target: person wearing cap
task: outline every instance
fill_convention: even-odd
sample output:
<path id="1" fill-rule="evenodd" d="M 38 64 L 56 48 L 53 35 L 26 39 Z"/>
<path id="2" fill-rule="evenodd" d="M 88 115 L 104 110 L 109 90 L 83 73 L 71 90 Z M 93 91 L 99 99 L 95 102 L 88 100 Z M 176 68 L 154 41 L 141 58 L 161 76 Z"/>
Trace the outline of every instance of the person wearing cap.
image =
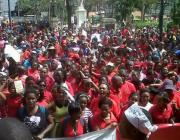
<path id="1" fill-rule="evenodd" d="M 151 122 L 151 115 L 145 110 L 139 107 L 138 105 L 134 104 L 130 106 L 123 114 L 120 125 L 119 124 L 121 139 L 128 140 L 146 140 L 151 133 L 156 131 L 158 127 Z"/>

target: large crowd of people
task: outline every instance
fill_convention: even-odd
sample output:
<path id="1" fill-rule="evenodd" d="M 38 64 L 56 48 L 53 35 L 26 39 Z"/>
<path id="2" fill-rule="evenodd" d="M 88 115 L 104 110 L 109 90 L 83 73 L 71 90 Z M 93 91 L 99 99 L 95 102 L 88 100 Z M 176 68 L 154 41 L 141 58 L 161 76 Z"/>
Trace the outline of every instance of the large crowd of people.
<path id="1" fill-rule="evenodd" d="M 132 139 L 145 139 L 149 133 L 154 131 L 150 128 L 146 131 L 142 130 L 131 120 L 129 116 L 133 115 L 133 106 L 135 111 L 134 115 L 143 114 L 145 117 L 138 119 L 146 119 L 150 126 L 155 128 L 154 125 L 170 123 L 172 124 L 180 122 L 180 31 L 179 27 L 174 27 L 163 33 L 162 41 L 159 40 L 160 36 L 157 28 L 149 27 L 133 30 L 126 27 L 115 30 L 107 30 L 104 28 L 98 28 L 89 30 L 81 29 L 74 31 L 64 28 L 65 29 L 52 28 L 54 29 L 43 28 L 29 24 L 16 24 L 11 30 L 7 27 L 1 27 L 0 32 L 0 118 L 12 117 L 18 119 L 25 124 L 35 139 L 39 140 L 48 137 L 54 138 L 61 137 L 75 137 L 87 133 L 107 128 L 117 128 L 117 140 L 121 137 Z M 5 52 L 5 49 L 10 46 L 20 54 L 20 59 L 16 61 L 12 54 L 8 56 Z M 138 133 L 133 133 L 136 129 Z"/>

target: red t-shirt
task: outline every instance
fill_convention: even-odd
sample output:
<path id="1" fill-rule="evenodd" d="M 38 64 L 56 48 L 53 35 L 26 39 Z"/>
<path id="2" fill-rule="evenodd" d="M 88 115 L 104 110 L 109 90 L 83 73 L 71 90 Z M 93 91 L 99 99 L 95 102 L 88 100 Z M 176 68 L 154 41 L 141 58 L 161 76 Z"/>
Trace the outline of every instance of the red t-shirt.
<path id="1" fill-rule="evenodd" d="M 173 111 L 171 106 L 169 105 L 167 105 L 167 107 L 165 111 L 163 113 L 157 105 L 154 105 L 149 111 L 151 115 L 153 123 L 158 124 L 165 123 L 169 123 L 169 122 L 173 115 Z"/>
<path id="2" fill-rule="evenodd" d="M 134 92 L 136 92 L 136 90 L 135 86 L 131 83 L 127 81 L 125 81 L 125 82 L 121 87 L 120 92 L 121 90 L 121 97 L 120 95 L 121 99 L 121 103 L 123 104 L 126 104 L 128 102 L 129 98 L 130 95 Z"/>
<path id="3" fill-rule="evenodd" d="M 37 70 L 28 69 L 28 76 L 32 76 L 36 82 L 37 81 L 40 79 L 39 71 Z"/>
<path id="4" fill-rule="evenodd" d="M 10 94 L 7 98 L 7 102 L 6 100 L 7 104 L 7 111 L 8 117 L 16 117 L 17 116 L 17 112 L 21 106 L 22 102 L 22 96 L 21 95 L 14 97 L 13 98 Z"/>
<path id="5" fill-rule="evenodd" d="M 64 128 L 65 128 L 63 132 L 63 136 L 66 137 L 73 137 L 78 136 L 84 134 L 84 127 L 81 121 L 79 119 L 77 123 L 77 124 L 76 128 L 77 126 L 76 135 L 73 128 L 72 127 L 71 122 L 68 118 L 68 120 L 64 120 L 63 124 L 64 123 L 65 124 Z"/>
<path id="6" fill-rule="evenodd" d="M 105 121 L 101 116 L 101 114 L 99 113 L 95 115 L 94 115 L 90 121 L 91 125 L 93 130 L 95 130 L 96 127 L 100 128 L 98 129 L 103 129 L 107 127 L 111 124 L 115 122 L 117 123 L 118 122 L 116 118 L 113 114 L 112 112 L 110 115 L 110 119 Z"/>
<path id="7" fill-rule="evenodd" d="M 52 91 L 52 89 L 54 85 L 55 82 L 53 78 L 52 77 L 48 75 L 45 79 L 46 84 L 46 88 L 48 91 Z"/>
<path id="8" fill-rule="evenodd" d="M 100 97 L 96 97 L 98 98 L 94 98 L 91 103 L 90 106 L 90 108 L 93 113 L 93 114 L 97 114 L 101 111 L 100 110 L 98 106 L 100 99 Z M 111 111 L 117 119 L 119 119 L 120 109 L 119 105 L 113 100 L 110 98 L 110 100 L 111 100 L 113 104 L 111 108 Z"/>

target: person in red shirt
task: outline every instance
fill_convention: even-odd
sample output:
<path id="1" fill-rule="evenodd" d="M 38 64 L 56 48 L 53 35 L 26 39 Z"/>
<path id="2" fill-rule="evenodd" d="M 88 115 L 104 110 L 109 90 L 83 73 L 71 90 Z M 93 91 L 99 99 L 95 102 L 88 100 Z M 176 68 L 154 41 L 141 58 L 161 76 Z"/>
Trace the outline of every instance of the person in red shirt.
<path id="1" fill-rule="evenodd" d="M 170 103 L 170 99 L 166 95 L 165 93 L 161 93 L 163 94 L 159 96 L 158 99 L 158 103 L 150 108 L 149 112 L 150 112 L 152 118 L 152 122 L 155 124 L 170 123 L 174 123 L 173 119 L 172 121 L 173 114 L 173 110 L 170 104 L 168 103 Z"/>
<path id="2" fill-rule="evenodd" d="M 28 76 L 32 76 L 33 77 L 35 81 L 37 81 L 41 78 L 40 77 L 38 69 L 38 63 L 37 62 L 33 62 L 32 65 L 33 66 L 29 69 L 28 70 Z"/>
<path id="3" fill-rule="evenodd" d="M 22 95 L 16 92 L 16 91 L 15 87 L 14 82 L 10 82 L 8 85 L 9 94 L 6 96 L 7 112 L 8 117 L 17 117 L 17 112 L 20 107 L 21 107 L 22 103 Z"/>
<path id="4" fill-rule="evenodd" d="M 134 85 L 130 82 L 126 80 L 127 78 L 127 74 L 125 69 L 121 69 L 118 74 L 120 76 L 119 80 L 121 78 L 123 83 L 120 85 L 121 99 L 121 104 L 123 105 L 127 103 L 128 101 L 129 96 L 133 93 L 136 92 L 136 89 Z"/>
<path id="5" fill-rule="evenodd" d="M 82 111 L 80 105 L 74 102 L 71 102 L 73 103 L 69 104 L 68 109 L 69 115 L 63 120 L 62 124 L 61 133 L 61 137 L 74 137 L 87 133 L 87 125 L 85 120 L 81 117 L 81 113 Z"/>
<path id="6" fill-rule="evenodd" d="M 116 127 L 118 124 L 117 125 L 117 120 L 116 118 L 111 111 L 111 108 L 113 104 L 111 100 L 109 98 L 105 97 L 101 99 L 100 100 L 98 104 L 98 108 L 99 106 L 100 110 L 95 116 L 94 115 L 90 121 L 91 123 L 92 130 L 96 131 L 99 130 L 106 128 Z"/>
<path id="7" fill-rule="evenodd" d="M 99 102 L 102 98 L 106 97 L 110 99 L 112 102 L 111 112 L 112 112 L 117 119 L 119 119 L 120 109 L 119 105 L 115 102 L 117 101 L 114 101 L 114 98 L 111 98 L 109 89 L 107 84 L 103 83 L 99 85 L 99 91 L 100 95 L 96 98 L 93 99 L 90 105 L 90 109 L 92 110 L 93 114 L 96 114 L 100 112 L 100 109 L 98 107 Z"/>
<path id="8" fill-rule="evenodd" d="M 47 68 L 43 68 L 41 69 L 40 70 L 40 79 L 45 81 L 46 86 L 46 90 L 50 92 L 51 92 L 52 89 L 54 84 L 54 79 L 50 76 L 48 74 L 48 69 Z"/>
<path id="9" fill-rule="evenodd" d="M 38 82 L 38 86 L 36 85 L 33 86 L 37 91 L 39 95 L 38 102 L 36 103 L 40 106 L 42 106 L 48 109 L 50 104 L 53 102 L 53 97 L 51 93 L 45 89 L 46 85 L 45 81 L 42 80 Z"/>

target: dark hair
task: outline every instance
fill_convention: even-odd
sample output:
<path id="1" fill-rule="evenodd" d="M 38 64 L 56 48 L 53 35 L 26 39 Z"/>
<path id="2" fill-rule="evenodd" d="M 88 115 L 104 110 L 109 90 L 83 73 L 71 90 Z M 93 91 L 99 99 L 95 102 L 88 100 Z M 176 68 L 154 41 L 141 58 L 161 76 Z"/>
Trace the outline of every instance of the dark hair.
<path id="1" fill-rule="evenodd" d="M 24 95 L 24 98 L 26 98 L 28 94 L 32 94 L 32 93 L 37 97 L 38 97 L 37 88 L 33 87 L 28 87 L 30 88 L 26 88 Z"/>
<path id="2" fill-rule="evenodd" d="M 132 92 L 134 93 L 130 94 L 129 99 L 130 99 L 135 96 L 138 96 L 138 93 L 136 92 Z"/>
<path id="3" fill-rule="evenodd" d="M 168 103 L 166 104 L 170 103 L 171 99 L 170 101 L 169 94 L 166 92 L 161 92 L 158 97 L 158 101 L 161 100 L 165 103 Z"/>
<path id="4" fill-rule="evenodd" d="M 80 113 L 81 112 L 81 108 L 79 103 L 75 102 L 71 102 L 68 107 L 68 112 L 71 117 L 74 113 Z"/>
<path id="5" fill-rule="evenodd" d="M 81 98 L 84 97 L 88 100 L 89 100 L 89 98 L 86 92 L 81 92 L 76 94 L 77 96 L 75 98 L 76 102 L 78 102 L 79 103 Z"/>
<path id="6" fill-rule="evenodd" d="M 32 136 L 30 132 L 26 126 L 18 120 L 14 118 L 5 118 L 1 120 L 0 121 L 0 139 L 3 140 L 32 140 Z"/>
<path id="7" fill-rule="evenodd" d="M 9 75 L 10 77 L 15 78 L 17 75 L 17 71 L 18 67 L 17 69 L 17 64 L 15 60 L 11 57 L 8 57 L 7 59 L 9 62 L 9 68 L 8 66 Z"/>
<path id="8" fill-rule="evenodd" d="M 35 80 L 32 76 L 28 76 L 25 81 L 25 83 L 26 83 L 31 80 L 35 82 Z"/>
<path id="9" fill-rule="evenodd" d="M 150 93 L 150 90 L 147 88 L 143 89 L 142 88 L 139 92 L 140 96 L 144 93 L 146 92 Z"/>
<path id="10" fill-rule="evenodd" d="M 66 81 L 67 77 L 67 71 L 66 70 L 61 68 L 62 69 L 58 69 L 54 72 L 57 73 L 60 71 L 61 71 L 63 75 L 63 79 L 62 79 L 64 83 Z"/>
<path id="11" fill-rule="evenodd" d="M 103 104 L 104 105 L 109 105 L 111 108 L 113 104 L 113 102 L 107 97 L 100 99 L 99 104 L 98 102 L 98 107 L 101 108 Z"/>
<path id="12" fill-rule="evenodd" d="M 13 85 L 14 87 L 14 81 L 10 81 L 9 83 L 8 81 L 8 89 L 9 91 L 12 87 Z"/>

